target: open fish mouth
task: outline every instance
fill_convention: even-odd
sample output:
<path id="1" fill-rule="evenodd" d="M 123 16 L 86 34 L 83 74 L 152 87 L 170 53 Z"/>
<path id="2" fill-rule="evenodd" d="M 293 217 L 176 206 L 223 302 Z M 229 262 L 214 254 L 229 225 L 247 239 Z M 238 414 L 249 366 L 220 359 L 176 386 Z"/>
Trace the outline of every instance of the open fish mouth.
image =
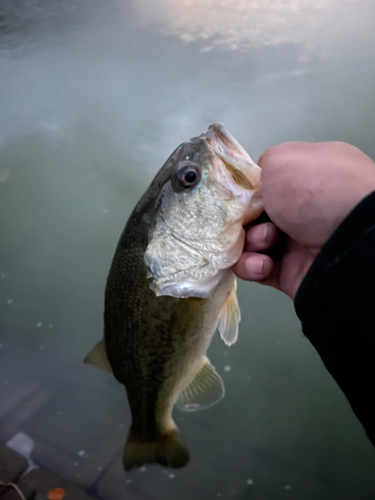
<path id="1" fill-rule="evenodd" d="M 238 156 L 252 163 L 253 163 L 248 153 L 230 133 L 223 124 L 219 123 L 215 123 L 210 125 L 208 131 L 202 135 L 215 151 L 216 152 L 225 156 L 234 157 Z"/>
<path id="2" fill-rule="evenodd" d="M 235 184 L 237 189 L 234 190 L 238 192 L 238 188 L 242 191 L 244 190 L 251 191 L 253 196 L 260 188 L 260 181 L 261 169 L 251 158 L 247 152 L 221 123 L 214 123 L 209 127 L 208 131 L 200 136 L 204 138 L 213 155 L 214 161 L 216 165 L 216 170 L 221 170 L 227 180 L 230 178 Z M 226 172 L 222 171 L 223 169 L 218 167 L 219 162 L 224 167 Z M 216 173 L 215 177 L 220 178 Z"/>

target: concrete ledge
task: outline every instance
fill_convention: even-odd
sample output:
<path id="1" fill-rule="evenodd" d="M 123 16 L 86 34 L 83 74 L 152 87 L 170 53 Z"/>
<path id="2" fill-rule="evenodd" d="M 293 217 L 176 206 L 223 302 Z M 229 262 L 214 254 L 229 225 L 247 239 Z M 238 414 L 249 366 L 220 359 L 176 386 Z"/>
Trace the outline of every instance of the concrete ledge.
<path id="1" fill-rule="evenodd" d="M 41 498 L 46 498 L 48 492 L 57 488 L 63 488 L 65 491 L 64 500 L 93 500 L 93 497 L 87 495 L 76 486 L 69 481 L 61 478 L 53 472 L 43 468 L 34 469 L 25 476 L 21 476 L 27 470 L 27 461 L 20 455 L 0 442 L 0 482 L 7 483 L 16 483 L 26 500 L 35 500 Z M 0 486 L 0 500 L 21 500 L 21 497 L 15 488 L 11 486 Z"/>
<path id="2" fill-rule="evenodd" d="M 57 488 L 63 488 L 65 492 L 64 500 L 93 500 L 93 497 L 87 495 L 81 490 L 66 479 L 63 479 L 47 469 L 40 468 L 33 470 L 28 474 L 19 480 L 18 484 L 21 490 L 33 490 L 42 493 L 45 497 L 50 490 Z"/>
<path id="3" fill-rule="evenodd" d="M 18 479 L 27 468 L 27 462 L 23 457 L 0 442 L 0 481 L 4 483 L 17 482 Z M 0 498 L 5 493 L 8 488 L 0 485 Z"/>

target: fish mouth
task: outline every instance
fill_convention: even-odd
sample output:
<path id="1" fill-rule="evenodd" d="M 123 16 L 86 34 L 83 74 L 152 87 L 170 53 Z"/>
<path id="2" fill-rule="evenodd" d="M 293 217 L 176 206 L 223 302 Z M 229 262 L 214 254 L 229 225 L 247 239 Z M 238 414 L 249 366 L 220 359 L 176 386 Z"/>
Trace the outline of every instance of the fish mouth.
<path id="1" fill-rule="evenodd" d="M 208 131 L 200 136 L 205 139 L 206 143 L 214 156 L 218 157 L 235 184 L 241 188 L 246 190 L 250 190 L 254 193 L 260 189 L 260 179 L 261 169 L 251 158 L 247 152 L 221 123 L 214 123 L 209 127 Z"/>

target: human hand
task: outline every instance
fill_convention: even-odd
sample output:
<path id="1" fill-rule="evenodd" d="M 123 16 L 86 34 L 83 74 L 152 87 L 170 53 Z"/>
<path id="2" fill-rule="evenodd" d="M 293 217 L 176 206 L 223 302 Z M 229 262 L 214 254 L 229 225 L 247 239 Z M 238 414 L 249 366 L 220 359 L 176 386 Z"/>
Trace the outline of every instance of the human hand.
<path id="1" fill-rule="evenodd" d="M 284 292 L 293 299 L 302 281 L 320 250 L 340 224 L 358 203 L 375 189 L 375 164 L 371 159 L 358 149 L 348 144 L 339 142 L 313 143 L 291 142 L 270 148 L 259 158 L 258 163 L 262 170 L 262 185 L 261 192 L 265 210 L 271 222 L 251 226 L 247 231 L 244 251 L 233 270 L 239 278 L 272 286 Z M 258 253 L 272 249 L 281 233 L 285 233 L 286 243 L 280 261 L 273 261 L 270 256 Z"/>

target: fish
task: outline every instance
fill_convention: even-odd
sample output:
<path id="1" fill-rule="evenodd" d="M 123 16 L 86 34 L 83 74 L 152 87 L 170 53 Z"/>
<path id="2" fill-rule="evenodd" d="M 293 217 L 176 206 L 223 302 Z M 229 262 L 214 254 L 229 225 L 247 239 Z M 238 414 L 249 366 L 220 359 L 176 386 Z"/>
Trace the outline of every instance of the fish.
<path id="1" fill-rule="evenodd" d="M 181 144 L 166 161 L 132 212 L 117 245 L 106 283 L 104 318 L 104 339 L 86 356 L 85 361 L 113 374 L 126 390 L 132 421 L 123 453 L 123 465 L 125 470 L 156 463 L 165 467 L 180 468 L 189 462 L 189 454 L 172 417 L 173 406 L 189 412 L 208 408 L 223 398 L 225 391 L 223 381 L 205 354 L 217 328 L 226 345 L 230 346 L 237 341 L 240 313 L 236 291 L 236 279 L 231 269 L 243 251 L 245 233 L 243 226 L 255 219 L 264 211 L 260 193 L 261 171 L 245 150 L 221 123 L 214 123 L 204 133 Z"/>

